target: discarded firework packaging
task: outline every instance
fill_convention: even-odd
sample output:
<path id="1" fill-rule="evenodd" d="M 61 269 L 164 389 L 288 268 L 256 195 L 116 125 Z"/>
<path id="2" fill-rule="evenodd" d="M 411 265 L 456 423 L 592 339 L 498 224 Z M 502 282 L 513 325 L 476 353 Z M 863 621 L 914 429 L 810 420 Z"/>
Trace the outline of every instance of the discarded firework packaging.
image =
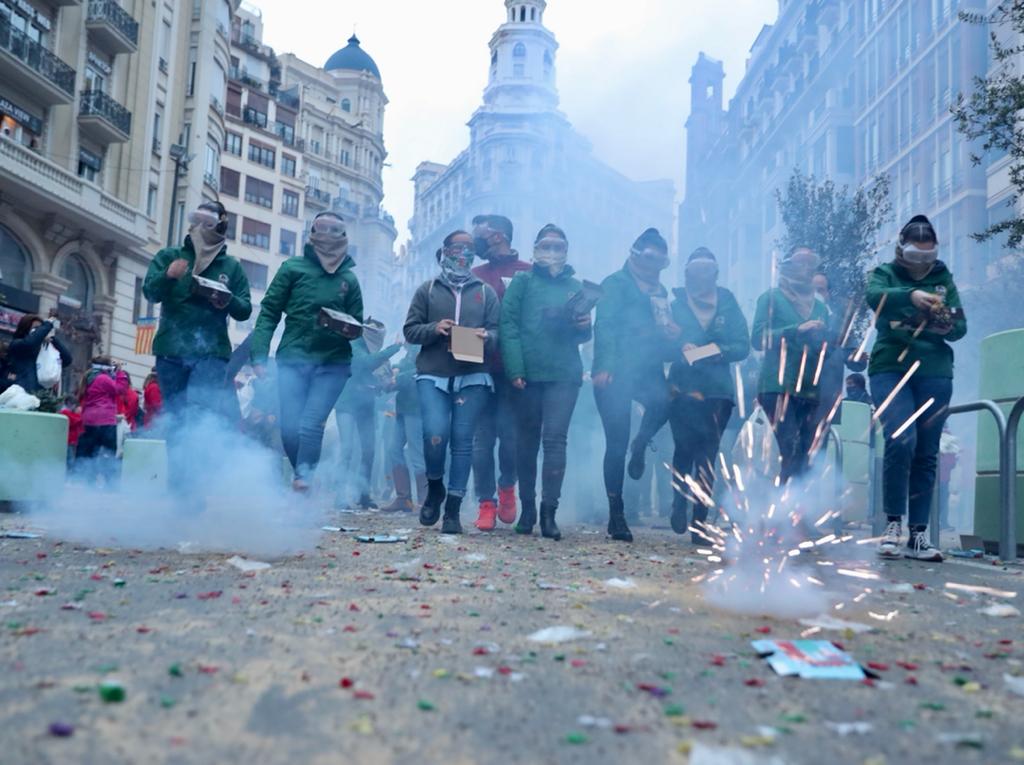
<path id="1" fill-rule="evenodd" d="M 317 324 L 347 339 L 352 340 L 359 338 L 363 334 L 364 325 L 349 314 L 324 307 L 322 307 L 318 316 Z"/>
<path id="2" fill-rule="evenodd" d="M 192 274 L 191 294 L 216 302 L 222 302 L 231 298 L 232 294 L 229 288 L 224 284 L 219 281 Z"/>
<path id="3" fill-rule="evenodd" d="M 868 678 L 863 668 L 852 659 L 846 652 L 839 649 L 831 641 L 815 640 L 758 640 L 751 643 L 756 652 L 768 661 L 769 666 L 778 674 L 784 676 L 795 676 L 805 679 L 843 679 L 863 681 Z"/>
<path id="4" fill-rule="evenodd" d="M 570 318 L 577 318 L 589 314 L 595 307 L 604 294 L 604 289 L 598 284 L 587 280 L 583 280 L 581 289 L 572 295 L 567 301 L 565 306 Z"/>
<path id="5" fill-rule="evenodd" d="M 359 542 L 366 543 L 383 543 L 387 544 L 392 543 L 398 543 L 408 541 L 408 537 L 402 537 L 390 535 L 358 535 L 354 538 Z"/>

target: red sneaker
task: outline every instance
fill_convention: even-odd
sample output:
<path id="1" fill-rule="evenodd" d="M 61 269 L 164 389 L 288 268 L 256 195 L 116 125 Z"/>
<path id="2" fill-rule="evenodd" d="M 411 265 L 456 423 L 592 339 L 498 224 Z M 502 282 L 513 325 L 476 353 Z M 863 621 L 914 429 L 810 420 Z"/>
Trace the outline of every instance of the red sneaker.
<path id="1" fill-rule="evenodd" d="M 515 486 L 504 488 L 499 488 L 497 514 L 499 519 L 506 524 L 511 524 L 516 521 L 517 513 L 517 504 Z"/>
<path id="2" fill-rule="evenodd" d="M 480 502 L 479 509 L 479 515 L 475 525 L 480 531 L 491 531 L 495 529 L 496 523 L 497 506 L 493 500 L 485 500 Z"/>

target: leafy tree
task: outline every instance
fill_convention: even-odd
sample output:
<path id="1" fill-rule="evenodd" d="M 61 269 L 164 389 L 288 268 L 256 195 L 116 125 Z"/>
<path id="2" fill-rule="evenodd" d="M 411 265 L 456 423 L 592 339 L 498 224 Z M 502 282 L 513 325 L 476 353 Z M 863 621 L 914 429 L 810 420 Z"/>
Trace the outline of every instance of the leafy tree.
<path id="1" fill-rule="evenodd" d="M 798 246 L 810 247 L 822 258 L 822 271 L 828 276 L 831 292 L 835 298 L 859 307 L 865 288 L 866 271 L 878 247 L 878 232 L 892 217 L 892 205 L 889 198 L 890 184 L 888 176 L 878 176 L 868 185 L 851 192 L 848 186 L 838 188 L 830 179 L 819 183 L 813 176 L 805 176 L 799 169 L 795 169 L 785 189 L 776 191 L 776 200 L 787 232 L 776 244 L 784 253 Z"/>

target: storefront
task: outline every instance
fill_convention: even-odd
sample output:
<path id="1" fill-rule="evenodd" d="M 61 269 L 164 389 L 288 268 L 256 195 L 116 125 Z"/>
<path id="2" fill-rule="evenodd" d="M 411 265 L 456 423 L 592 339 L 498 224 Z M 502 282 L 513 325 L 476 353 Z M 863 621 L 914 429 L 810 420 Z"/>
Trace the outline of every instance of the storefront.
<path id="1" fill-rule="evenodd" d="M 43 124 L 42 118 L 33 115 L 4 96 L 0 94 L 0 135 L 15 141 L 25 146 L 32 148 L 38 147 L 41 139 Z"/>

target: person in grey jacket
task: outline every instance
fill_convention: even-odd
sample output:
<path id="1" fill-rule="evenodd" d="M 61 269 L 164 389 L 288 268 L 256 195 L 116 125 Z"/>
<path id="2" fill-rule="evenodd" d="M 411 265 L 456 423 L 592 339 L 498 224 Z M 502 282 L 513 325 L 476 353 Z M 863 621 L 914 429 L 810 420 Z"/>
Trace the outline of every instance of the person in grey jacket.
<path id="1" fill-rule="evenodd" d="M 460 511 L 472 464 L 473 439 L 478 419 L 495 385 L 486 365 L 498 352 L 498 332 L 500 305 L 495 291 L 471 273 L 475 247 L 472 236 L 464 231 L 455 231 L 447 236 L 438 255 L 440 274 L 419 287 L 413 297 L 404 326 L 404 335 L 409 344 L 421 346 L 416 361 L 416 384 L 421 410 L 428 493 L 420 511 L 420 524 L 430 527 L 437 522 L 444 502 L 442 533 L 461 534 Z M 457 360 L 450 351 L 453 327 L 472 328 L 484 342 L 484 363 Z M 445 463 L 450 443 L 451 457 L 447 493 L 444 484 Z"/>

